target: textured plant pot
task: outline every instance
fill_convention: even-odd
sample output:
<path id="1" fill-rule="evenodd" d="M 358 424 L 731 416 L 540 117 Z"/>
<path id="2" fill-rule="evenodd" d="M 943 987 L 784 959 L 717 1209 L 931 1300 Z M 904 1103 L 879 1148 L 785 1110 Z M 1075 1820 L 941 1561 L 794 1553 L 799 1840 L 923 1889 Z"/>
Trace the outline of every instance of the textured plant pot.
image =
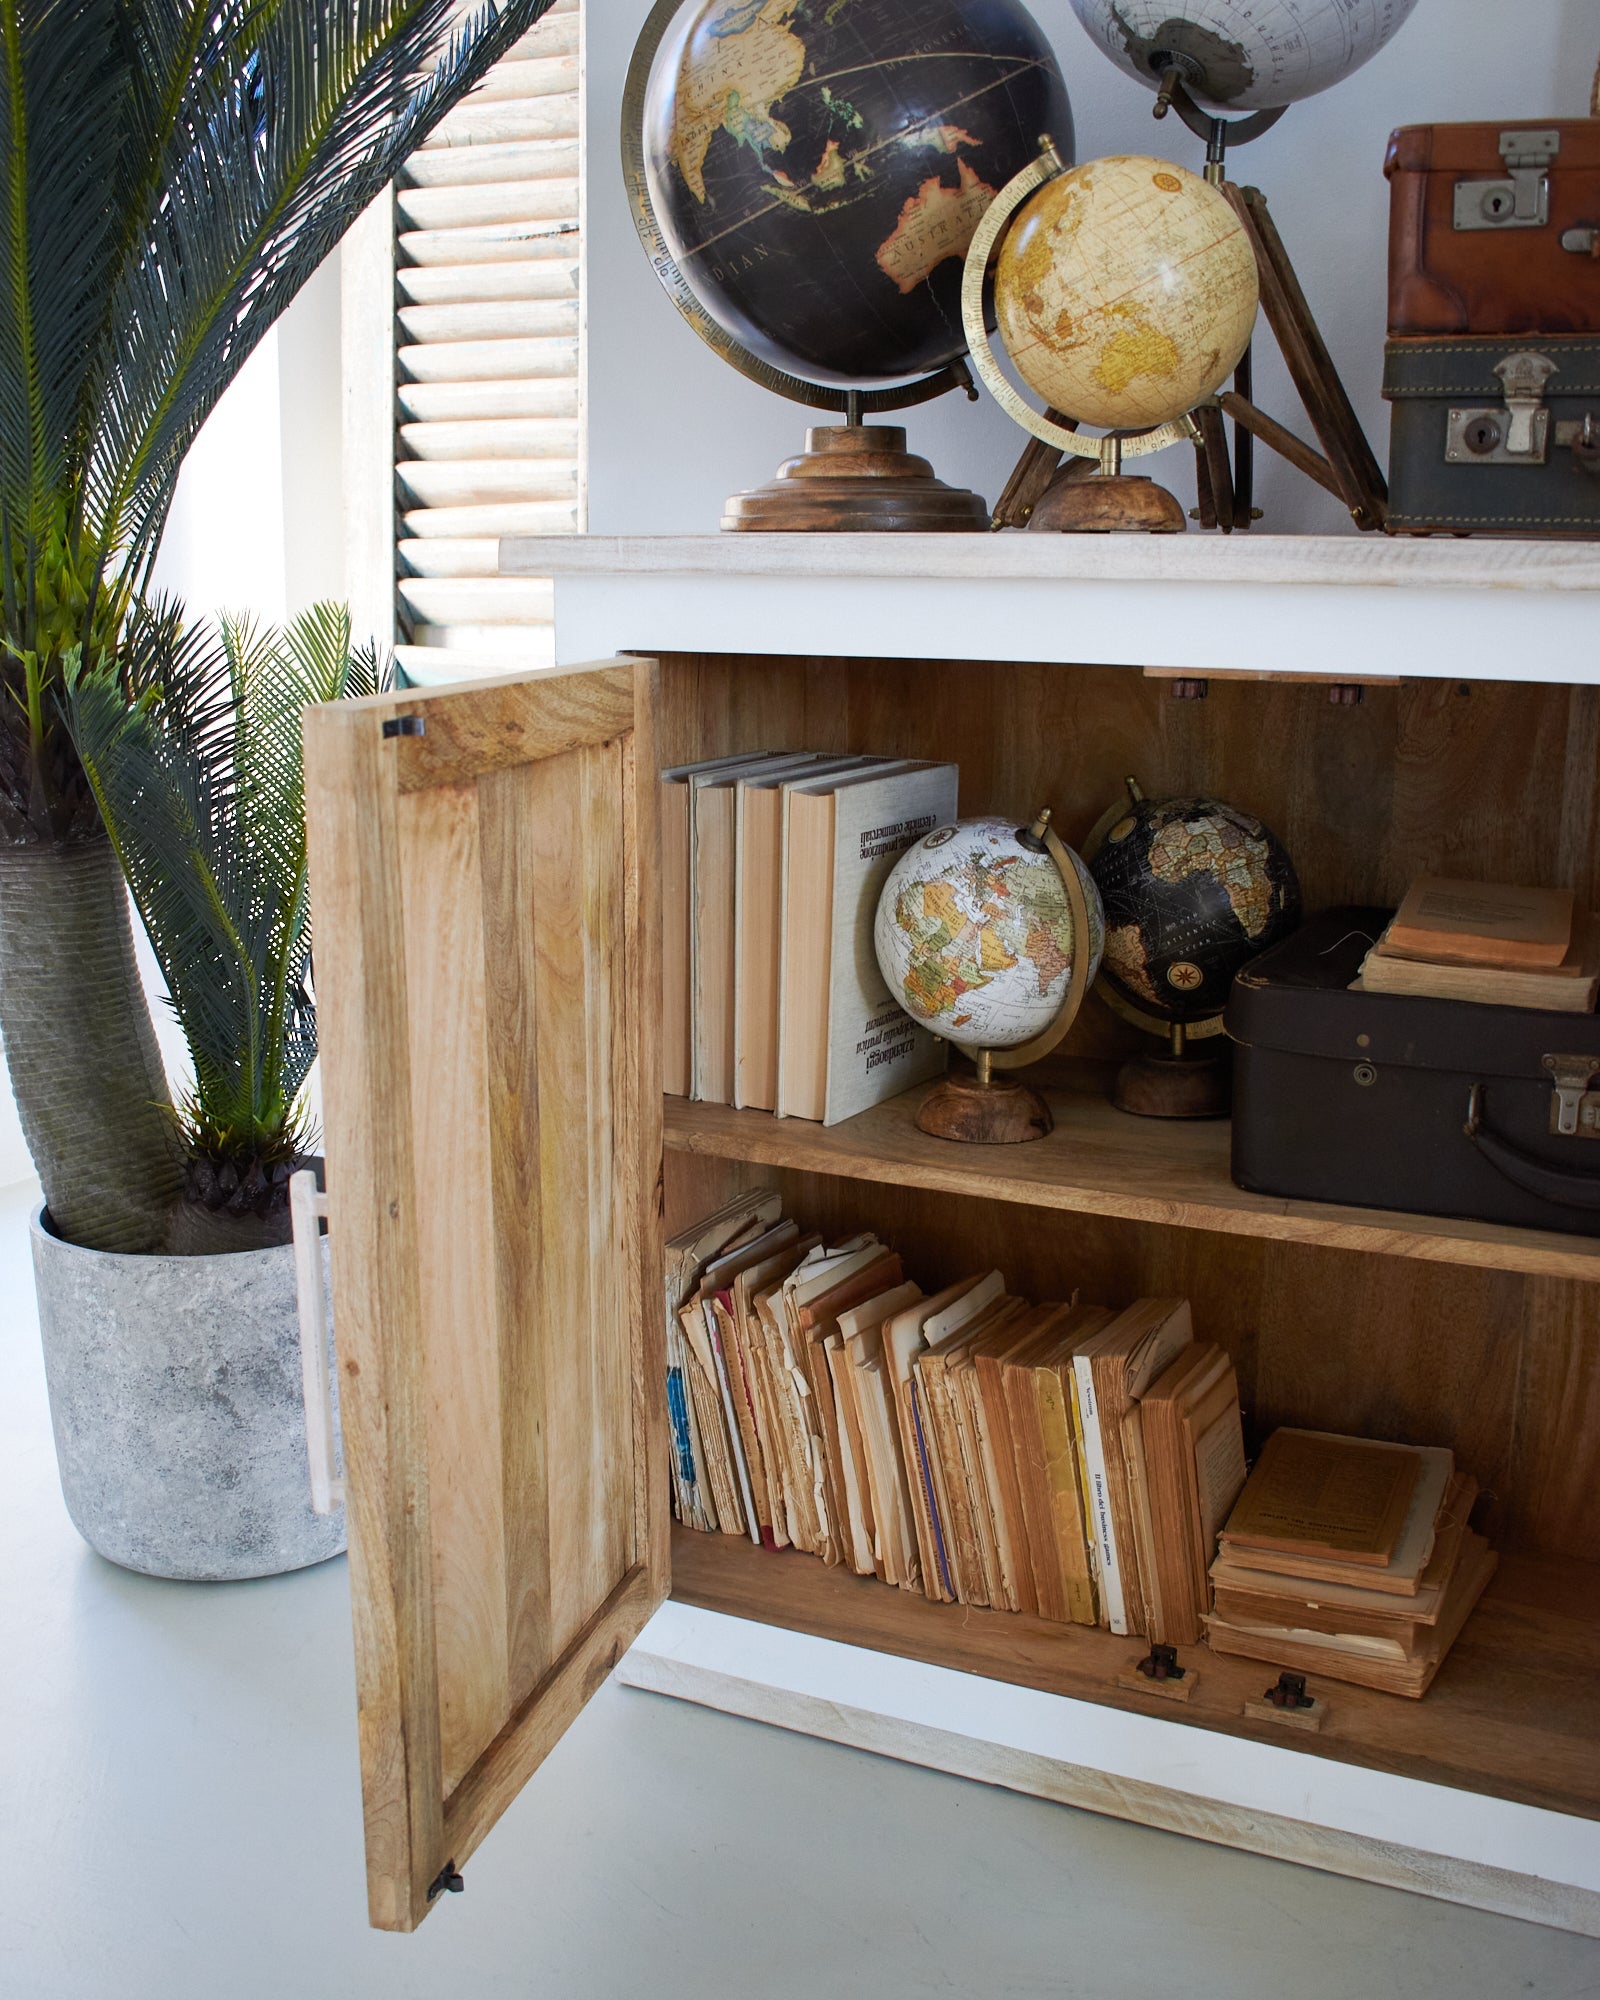
<path id="1" fill-rule="evenodd" d="M 41 1330 L 60 1478 L 69 1515 L 89 1546 L 122 1567 L 154 1576 L 207 1581 L 246 1579 L 299 1569 L 329 1559 L 346 1547 L 343 1513 L 321 1518 L 311 1511 L 292 1247 L 190 1258 L 107 1254 L 72 1246 L 50 1232 L 38 1210 L 31 1231 Z"/>

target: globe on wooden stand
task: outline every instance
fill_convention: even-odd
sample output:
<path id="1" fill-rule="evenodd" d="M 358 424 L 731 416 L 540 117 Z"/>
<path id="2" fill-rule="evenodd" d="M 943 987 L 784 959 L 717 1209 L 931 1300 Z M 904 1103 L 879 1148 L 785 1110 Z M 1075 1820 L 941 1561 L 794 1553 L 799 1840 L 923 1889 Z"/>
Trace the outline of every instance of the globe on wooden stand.
<path id="1" fill-rule="evenodd" d="M 990 517 L 982 497 L 938 480 L 930 464 L 908 452 L 903 428 L 864 421 L 959 388 L 975 401 L 958 306 L 963 252 L 994 192 L 1032 156 L 1040 129 L 1056 130 L 1070 153 L 1072 112 L 1054 53 L 1020 0 L 850 0 L 799 0 L 785 8 L 709 0 L 658 0 L 635 47 L 623 105 L 623 159 L 636 226 L 659 279 L 689 324 L 729 364 L 776 393 L 844 418 L 809 432 L 806 449 L 765 486 L 730 499 L 721 526 L 732 531 L 983 531 Z"/>
<path id="2" fill-rule="evenodd" d="M 1237 970 L 1296 928 L 1301 896 L 1292 862 L 1274 835 L 1256 817 L 1211 798 L 1149 799 L 1130 777 L 1126 797 L 1103 816 L 1085 844 L 1086 860 L 1106 908 L 1107 948 L 1098 991 L 1113 1011 L 1141 1030 L 1162 1037 L 1167 1047 L 1130 1058 L 1120 1068 L 1112 1095 L 1117 1108 L 1136 1116 L 1207 1119 L 1228 1114 L 1231 1094 L 1230 1048 L 1223 1033 L 1223 1006 Z"/>
<path id="3" fill-rule="evenodd" d="M 1203 437 L 1194 412 L 1225 383 L 1250 343 L 1259 297 L 1256 259 L 1247 231 L 1225 197 L 1199 177 L 1159 159 L 1121 155 L 1069 169 L 1047 136 L 1037 159 L 1014 178 L 991 206 L 967 250 L 962 308 L 972 359 L 983 381 L 1010 416 L 1037 439 L 1073 461 L 1072 471 L 1055 477 L 1030 510 L 1029 528 L 1067 532 L 1182 532 L 1187 524 L 1184 508 L 1166 488 L 1123 471 L 1123 459 Z M 1032 410 L 999 366 L 986 330 L 990 260 L 1001 343 L 1020 378 L 1050 406 L 1047 415 Z M 1107 435 L 1091 439 L 1079 424 L 1100 425 Z"/>
<path id="4" fill-rule="evenodd" d="M 972 1055 L 974 1074 L 951 1074 L 932 1087 L 915 1115 L 918 1129 L 941 1139 L 980 1144 L 1016 1144 L 1048 1136 L 1054 1121 L 1042 1094 L 1009 1073 L 1051 1054 L 1075 1019 L 1098 965 L 1102 933 L 1096 892 L 1084 865 L 1058 838 L 1045 808 L 1026 829 L 998 819 L 982 819 L 937 829 L 902 855 L 881 893 L 874 932 L 875 950 L 886 982 L 910 1015 Z M 1041 1009 L 1051 1012 L 1043 1027 L 1035 1027 Z M 1049 994 L 1060 985 L 1060 1000 L 1052 1007 Z"/>

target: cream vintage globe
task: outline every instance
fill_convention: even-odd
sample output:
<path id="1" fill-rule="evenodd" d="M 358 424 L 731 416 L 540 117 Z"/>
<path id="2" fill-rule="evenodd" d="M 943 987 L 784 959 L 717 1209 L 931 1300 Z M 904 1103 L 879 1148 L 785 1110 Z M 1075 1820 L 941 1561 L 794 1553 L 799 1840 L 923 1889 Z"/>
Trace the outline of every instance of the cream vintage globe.
<path id="1" fill-rule="evenodd" d="M 986 816 L 935 829 L 901 855 L 880 893 L 873 942 L 883 978 L 906 1012 L 938 1036 L 970 1050 L 1017 1048 L 1050 1028 L 1066 1002 L 1080 945 L 1061 873 L 1049 852 L 1029 849 L 1015 821 Z M 1099 968 L 1106 935 L 1100 894 L 1083 860 L 1071 854 L 1089 913 L 1089 981 Z"/>
<path id="2" fill-rule="evenodd" d="M 1169 162 L 1145 156 L 1112 156 L 1087 163 L 1048 180 L 1025 202 L 1005 236 L 997 267 L 995 292 L 1000 338 L 1019 376 L 1048 405 L 1081 423 L 1113 431 L 1142 431 L 1176 419 L 1216 392 L 1231 376 L 1252 335 L 1258 303 L 1257 268 L 1248 235 L 1224 196 L 1199 177 Z"/>

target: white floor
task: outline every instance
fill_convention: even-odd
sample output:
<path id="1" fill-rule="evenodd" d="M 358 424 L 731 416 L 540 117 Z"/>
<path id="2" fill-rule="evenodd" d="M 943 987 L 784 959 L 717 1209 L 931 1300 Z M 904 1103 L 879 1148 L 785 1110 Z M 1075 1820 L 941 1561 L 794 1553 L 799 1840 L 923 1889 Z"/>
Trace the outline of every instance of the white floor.
<path id="1" fill-rule="evenodd" d="M 0 1880 L 0 1996 L 8 2000 L 485 2000 L 534 1994 L 554 2000 L 841 2000 L 970 1995 L 990 2000 L 1274 1995 L 1279 2000 L 1461 2000 L 1600 1995 L 1600 1944 L 1206 1847 L 623 1690 L 605 1690 L 469 1867 L 467 1893 L 445 1901 L 415 1938 L 374 1935 L 365 1923 L 345 1565 L 262 1584 L 217 1588 L 165 1585 L 122 1573 L 88 1553 L 69 1526 L 55 1481 L 25 1246 L 26 1193 L 0 1194 Z"/>

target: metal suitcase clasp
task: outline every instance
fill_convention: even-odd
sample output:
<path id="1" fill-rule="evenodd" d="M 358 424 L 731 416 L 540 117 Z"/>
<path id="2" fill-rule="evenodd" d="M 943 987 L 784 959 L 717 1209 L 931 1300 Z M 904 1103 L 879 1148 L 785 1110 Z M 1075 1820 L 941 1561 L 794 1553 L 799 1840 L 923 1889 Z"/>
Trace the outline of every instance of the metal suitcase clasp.
<path id="1" fill-rule="evenodd" d="M 1532 350 L 1519 350 L 1503 358 L 1493 370 L 1504 386 L 1504 406 L 1451 409 L 1448 414 L 1445 462 L 1466 463 L 1541 465 L 1547 462 L 1550 439 L 1550 413 L 1544 404 L 1544 388 L 1558 366 L 1549 356 Z"/>
<path id="2" fill-rule="evenodd" d="M 1600 1138 L 1600 1093 L 1591 1093 L 1588 1086 L 1600 1069 L 1600 1059 L 1592 1055 L 1569 1055 L 1547 1054 L 1541 1059 L 1544 1068 L 1554 1080 L 1554 1095 L 1551 1108 L 1551 1133 L 1557 1136 L 1577 1136 Z"/>
<path id="3" fill-rule="evenodd" d="M 1537 228 L 1549 224 L 1549 167 L 1560 152 L 1560 130 L 1546 129 L 1501 132 L 1498 149 L 1508 171 L 1505 179 L 1465 179 L 1456 182 L 1453 194 L 1453 221 L 1456 231 Z"/>

